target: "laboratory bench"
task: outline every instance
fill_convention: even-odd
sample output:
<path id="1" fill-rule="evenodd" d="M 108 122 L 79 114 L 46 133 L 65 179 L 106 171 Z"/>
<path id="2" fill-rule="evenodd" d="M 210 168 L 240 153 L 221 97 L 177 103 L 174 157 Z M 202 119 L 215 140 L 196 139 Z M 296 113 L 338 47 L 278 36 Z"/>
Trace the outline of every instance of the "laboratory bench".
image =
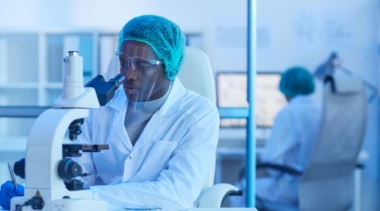
<path id="1" fill-rule="evenodd" d="M 246 130 L 243 128 L 221 128 L 220 133 L 217 151 L 215 174 L 215 183 L 226 183 L 233 184 L 238 181 L 240 172 L 245 166 L 246 148 L 245 150 L 246 142 Z M 7 165 L 8 161 L 11 165 L 25 156 L 27 137 L 23 136 L 0 136 L 0 182 L 5 181 L 10 179 L 10 177 Z M 256 130 L 256 154 L 258 157 L 263 150 L 266 140 L 269 136 L 270 132 L 269 130 L 264 131 Z M 356 198 L 355 196 L 356 204 L 361 202 L 359 200 L 360 198 L 361 170 L 359 169 L 355 171 L 355 190 Z M 368 158 L 368 154 L 365 151 L 361 151 L 359 155 L 358 161 L 363 162 Z M 25 181 L 18 177 L 17 178 L 19 183 L 23 183 Z M 63 142 L 66 143 L 71 143 L 68 139 Z M 229 204 L 223 204 L 227 206 Z"/>

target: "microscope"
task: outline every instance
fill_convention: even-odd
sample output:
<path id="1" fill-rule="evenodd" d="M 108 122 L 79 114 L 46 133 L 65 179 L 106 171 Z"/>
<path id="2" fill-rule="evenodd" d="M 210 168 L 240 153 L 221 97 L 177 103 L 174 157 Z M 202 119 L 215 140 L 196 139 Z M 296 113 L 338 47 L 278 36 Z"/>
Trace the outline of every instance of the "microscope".
<path id="1" fill-rule="evenodd" d="M 62 144 L 67 130 L 69 127 L 69 137 L 73 142 L 81 132 L 80 127 L 83 122 L 83 118 L 88 117 L 90 108 L 98 108 L 104 105 L 111 100 L 115 92 L 124 80 L 124 76 L 120 74 L 108 82 L 104 80 L 103 76 L 99 75 L 83 86 L 83 59 L 77 51 L 69 51 L 69 55 L 64 58 L 63 87 L 62 94 L 53 104 L 53 108 L 44 112 L 37 118 L 32 127 L 27 143 L 25 165 L 23 168 L 14 168 L 24 170 L 24 174 L 26 183 L 23 197 L 14 197 L 11 201 L 11 210 L 31 211 L 31 210 L 54 211 L 76 210 L 87 211 L 107 211 L 107 202 L 93 199 L 91 190 L 83 188 L 83 183 L 73 178 L 80 176 L 85 176 L 90 174 L 83 173 L 80 165 L 67 157 L 81 156 L 81 152 L 98 152 L 102 150 L 108 149 L 108 145 L 92 145 L 70 144 Z"/>

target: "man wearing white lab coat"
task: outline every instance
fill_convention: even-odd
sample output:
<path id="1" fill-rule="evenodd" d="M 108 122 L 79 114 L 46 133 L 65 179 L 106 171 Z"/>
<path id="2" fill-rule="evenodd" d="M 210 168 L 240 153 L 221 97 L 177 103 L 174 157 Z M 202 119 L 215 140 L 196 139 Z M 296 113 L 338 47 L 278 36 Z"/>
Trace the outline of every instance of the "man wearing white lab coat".
<path id="1" fill-rule="evenodd" d="M 127 23 L 119 35 L 119 49 L 121 53 L 115 61 L 119 62 L 120 71 L 126 78 L 122 89 L 117 90 L 114 97 L 106 106 L 92 110 L 82 126 L 83 134 L 78 137 L 79 143 L 92 144 L 109 144 L 109 150 L 105 150 L 98 153 L 83 153 L 81 158 L 75 160 L 81 164 L 84 172 L 93 174 L 82 179 L 91 190 L 95 199 L 107 201 L 109 208 L 120 208 L 137 205 L 160 207 L 164 210 L 182 210 L 192 207 L 200 192 L 207 178 L 215 158 L 219 127 L 219 117 L 216 107 L 210 101 L 191 91 L 185 89 L 176 75 L 184 58 L 184 35 L 175 24 L 166 19 L 156 16 L 140 16 Z"/>
<path id="2" fill-rule="evenodd" d="M 283 72 L 279 86 L 280 90 L 285 96 L 289 103 L 277 115 L 270 136 L 260 157 L 262 163 L 270 163 L 288 166 L 300 171 L 302 171 L 307 163 L 318 137 L 320 128 L 322 112 L 320 102 L 317 102 L 312 94 L 314 91 L 314 81 L 313 77 L 306 69 L 299 67 L 295 67 Z M 266 210 L 279 210 L 276 205 L 282 205 L 297 210 L 298 202 L 298 187 L 299 177 L 275 170 L 267 170 L 267 177 L 256 178 L 256 195 L 257 207 Z M 232 206 L 246 206 L 245 196 L 241 197 L 235 197 L 231 199 Z M 235 184 L 244 190 L 246 188 L 245 177 Z"/>
<path id="3" fill-rule="evenodd" d="M 124 127 L 124 118 L 127 107 L 125 102 L 127 101 L 123 90 L 119 88 L 113 100 L 104 107 L 92 111 L 90 117 L 86 119 L 81 137 L 82 143 L 95 144 L 109 144 L 111 149 L 91 154 L 82 153 L 82 158 L 86 159 L 80 161 L 84 172 L 91 172 L 98 176 L 98 182 L 106 184 L 108 186 L 90 186 L 95 199 L 106 200 L 112 206 L 122 207 L 131 204 L 148 204 L 177 210 L 191 207 L 198 195 L 207 177 L 214 159 L 218 135 L 218 114 L 216 110 L 207 100 L 184 88 L 179 80 L 175 79 L 172 89 L 166 101 L 162 106 L 152 117 L 134 146 L 133 147 Z M 89 185 L 95 184 L 95 177 L 91 176 L 86 180 Z"/>

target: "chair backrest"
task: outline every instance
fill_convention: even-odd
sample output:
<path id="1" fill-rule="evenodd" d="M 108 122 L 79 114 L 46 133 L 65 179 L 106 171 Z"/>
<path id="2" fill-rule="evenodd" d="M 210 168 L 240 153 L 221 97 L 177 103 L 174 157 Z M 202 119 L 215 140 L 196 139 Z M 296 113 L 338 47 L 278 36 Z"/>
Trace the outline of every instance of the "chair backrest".
<path id="1" fill-rule="evenodd" d="M 216 92 L 214 74 L 211 64 L 207 55 L 202 51 L 194 47 L 186 47 L 185 54 L 185 59 L 180 72 L 179 71 L 178 77 L 185 88 L 197 93 L 206 98 L 216 105 Z"/>
<path id="2" fill-rule="evenodd" d="M 358 154 L 361 148 L 364 136 L 366 126 L 367 106 L 365 91 L 361 80 L 357 78 L 345 76 L 338 77 L 329 77 L 326 81 L 323 104 L 323 113 L 320 134 L 309 160 L 300 179 L 299 188 L 299 210 L 303 211 L 324 210 L 347 210 L 352 206 L 353 198 L 353 176 Z"/>
<path id="3" fill-rule="evenodd" d="M 210 62 L 208 57 L 205 53 L 198 49 L 194 47 L 186 47 L 186 53 L 184 62 L 180 72 L 179 71 L 178 77 L 185 88 L 197 93 L 206 98 L 216 105 L 216 95 L 214 73 Z M 208 179 L 204 184 L 203 190 L 210 187 L 214 184 L 215 164 L 210 171 Z M 216 159 L 216 154 L 214 157 L 214 162 Z"/>

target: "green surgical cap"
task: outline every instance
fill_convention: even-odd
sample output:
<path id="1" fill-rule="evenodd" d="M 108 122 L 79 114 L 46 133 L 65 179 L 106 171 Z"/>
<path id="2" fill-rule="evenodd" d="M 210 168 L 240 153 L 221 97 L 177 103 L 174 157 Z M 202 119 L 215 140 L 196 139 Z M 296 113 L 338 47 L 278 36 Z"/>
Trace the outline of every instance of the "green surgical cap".
<path id="1" fill-rule="evenodd" d="M 297 95 L 305 95 L 313 93 L 315 88 L 313 76 L 311 75 L 309 71 L 304 68 L 300 67 L 294 67 L 285 71 L 282 75 L 279 86 L 280 90 L 284 95 L 289 97 L 293 97 Z"/>
<path id="2" fill-rule="evenodd" d="M 163 17 L 152 15 L 142 15 L 134 18 L 125 24 L 125 25 L 119 33 L 119 49 L 120 51 L 123 41 L 135 41 L 144 43 L 150 46 L 156 54 L 158 58 L 164 61 L 165 65 L 165 75 L 169 80 L 173 80 L 178 73 L 184 60 L 186 38 L 184 34 L 181 30 L 178 25 Z"/>

